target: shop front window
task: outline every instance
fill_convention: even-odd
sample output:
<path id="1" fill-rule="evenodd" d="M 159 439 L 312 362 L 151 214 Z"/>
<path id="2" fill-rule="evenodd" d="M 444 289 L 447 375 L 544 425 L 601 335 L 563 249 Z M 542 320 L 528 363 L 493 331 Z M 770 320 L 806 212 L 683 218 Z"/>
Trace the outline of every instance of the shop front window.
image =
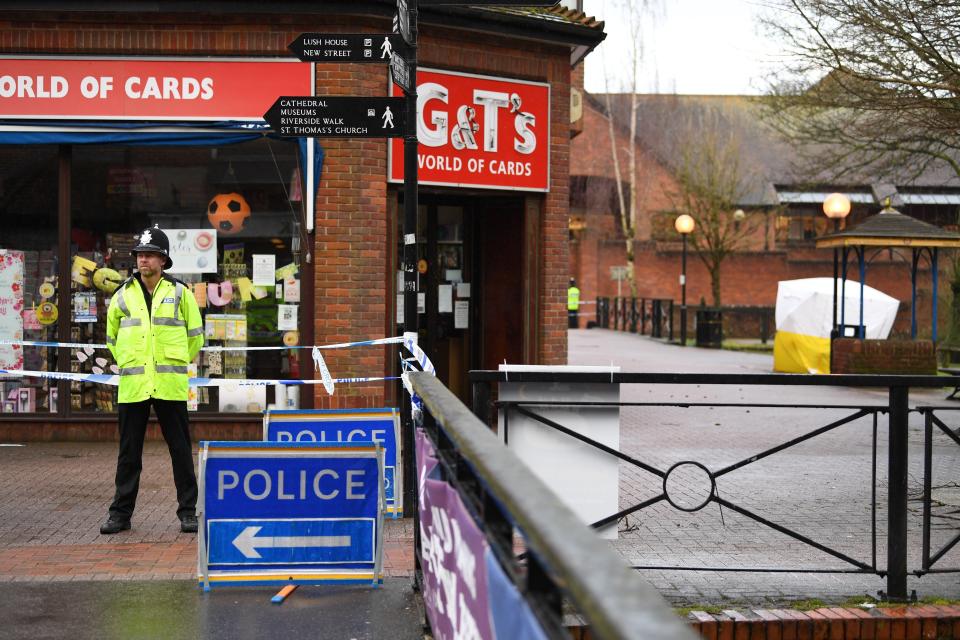
<path id="1" fill-rule="evenodd" d="M 70 168 L 70 209 L 69 294 L 61 299 L 58 311 L 70 313 L 68 334 L 57 335 L 56 325 L 24 320 L 25 339 L 41 339 L 94 345 L 71 348 L 63 369 L 77 373 L 116 373 L 116 366 L 107 349 L 95 347 L 106 343 L 106 311 L 114 288 L 133 273 L 135 262 L 130 252 L 140 231 L 157 224 L 170 238 L 173 266 L 168 272 L 191 287 L 204 319 L 207 346 L 232 349 L 202 351 L 190 374 L 208 378 L 270 379 L 299 377 L 294 349 L 252 350 L 248 347 L 292 347 L 300 344 L 301 302 L 299 240 L 302 197 L 295 144 L 265 139 L 213 147 L 85 145 L 72 146 Z M 32 253 L 25 262 L 32 267 L 24 274 L 25 306 L 43 299 L 38 286 L 51 276 L 56 287 L 57 195 L 57 147 L 0 147 L 0 151 L 16 156 L 0 168 L 3 187 L 13 197 L 19 181 L 34 200 L 25 210 L 0 196 L 0 248 Z M 192 387 L 189 408 L 195 412 L 257 413 L 276 400 L 272 388 L 250 385 Z M 116 407 L 116 387 L 83 381 L 68 383 L 70 412 L 113 412 Z M 28 159 L 32 161 L 39 189 L 29 189 Z M 0 326 L 3 341 L 16 330 Z M 45 366 L 55 369 L 52 358 Z M 45 351 L 33 349 L 43 359 Z"/>
<path id="2" fill-rule="evenodd" d="M 45 342 L 57 340 L 58 303 L 57 222 L 57 186 L 58 164 L 56 147 L 27 146 L 23 147 L 0 146 L 0 342 L 34 341 Z M 0 376 L 0 401 L 3 413 L 57 413 L 58 385 L 46 377 Z M 56 354 L 55 348 L 0 344 L 0 368 L 7 370 L 56 371 Z"/>
<path id="3" fill-rule="evenodd" d="M 172 275 L 191 286 L 204 317 L 207 346 L 237 349 L 202 352 L 195 368 L 199 377 L 245 379 L 288 378 L 294 351 L 247 351 L 245 347 L 296 346 L 299 342 L 299 259 L 293 255 L 301 199 L 296 180 L 296 145 L 262 139 L 257 141 L 219 147 L 78 147 L 74 154 L 73 226 L 87 238 L 87 246 L 77 246 L 77 254 L 111 267 L 125 278 L 133 265 L 129 252 L 137 232 L 157 224 L 171 240 Z M 198 387 L 190 401 L 191 409 L 208 412 L 260 412 L 270 400 L 267 387 L 246 385 L 237 387 Z M 97 322 L 79 328 L 84 339 L 100 340 L 105 318 L 105 304 L 99 304 Z M 81 410 L 98 409 L 85 397 L 81 398 Z M 81 288 L 89 297 L 95 293 L 88 287 Z"/>

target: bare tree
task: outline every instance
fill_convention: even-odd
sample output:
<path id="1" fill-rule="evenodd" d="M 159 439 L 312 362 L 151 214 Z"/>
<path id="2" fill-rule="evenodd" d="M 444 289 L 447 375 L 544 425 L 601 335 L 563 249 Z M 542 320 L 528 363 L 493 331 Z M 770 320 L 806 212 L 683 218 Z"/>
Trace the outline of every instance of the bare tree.
<path id="1" fill-rule="evenodd" d="M 694 218 L 696 226 L 690 238 L 696 253 L 707 269 L 710 276 L 713 306 L 721 306 L 721 269 L 723 261 L 732 253 L 746 247 L 763 223 L 766 215 L 737 213 L 737 204 L 743 201 L 754 177 L 743 165 L 738 134 L 719 110 L 706 107 L 687 112 L 685 121 L 677 121 L 673 175 L 677 186 L 671 195 L 678 213 L 686 213 Z"/>
<path id="2" fill-rule="evenodd" d="M 822 180 L 847 181 L 882 178 L 906 181 L 926 171 L 939 169 L 960 178 L 960 0 L 773 0 L 778 10 L 764 22 L 774 36 L 783 42 L 794 61 L 775 82 L 767 120 L 800 148 L 808 173 Z M 952 309 L 946 342 L 960 346 L 960 261 L 955 254 L 951 273 Z"/>
<path id="3" fill-rule="evenodd" d="M 629 47 L 626 58 L 628 73 L 625 87 L 619 88 L 629 94 L 628 134 L 624 137 L 617 122 L 624 122 L 614 108 L 611 91 L 614 69 L 622 66 L 623 60 L 617 59 L 615 67 L 609 63 L 605 54 L 603 62 L 605 86 L 604 101 L 614 175 L 620 225 L 624 240 L 627 265 L 627 277 L 632 298 L 637 296 L 635 273 L 635 242 L 636 238 L 639 200 L 637 142 L 637 120 L 639 79 L 644 59 L 643 44 L 645 40 L 643 32 L 645 21 L 655 19 L 660 9 L 660 0 L 622 0 L 615 4 L 624 12 L 626 25 L 629 31 Z M 621 153 L 626 155 L 627 164 L 625 181 L 621 165 Z"/>
<path id="4" fill-rule="evenodd" d="M 783 43 L 792 60 L 774 82 L 767 112 L 769 122 L 800 147 L 804 157 L 822 178 L 840 180 L 868 175 L 910 178 L 936 163 L 960 175 L 960 0 L 771 0 L 776 8 L 763 22 L 773 36 Z"/>

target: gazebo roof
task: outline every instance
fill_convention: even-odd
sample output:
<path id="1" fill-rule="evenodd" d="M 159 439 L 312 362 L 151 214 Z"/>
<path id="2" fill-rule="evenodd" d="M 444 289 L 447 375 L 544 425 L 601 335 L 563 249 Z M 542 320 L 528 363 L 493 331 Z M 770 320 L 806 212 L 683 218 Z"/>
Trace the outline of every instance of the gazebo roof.
<path id="1" fill-rule="evenodd" d="M 960 248 L 960 233 L 952 232 L 901 213 L 888 205 L 881 212 L 867 218 L 859 224 L 836 233 L 826 235 L 816 240 L 816 248 L 831 248 L 849 246 L 918 247 L 943 247 Z"/>

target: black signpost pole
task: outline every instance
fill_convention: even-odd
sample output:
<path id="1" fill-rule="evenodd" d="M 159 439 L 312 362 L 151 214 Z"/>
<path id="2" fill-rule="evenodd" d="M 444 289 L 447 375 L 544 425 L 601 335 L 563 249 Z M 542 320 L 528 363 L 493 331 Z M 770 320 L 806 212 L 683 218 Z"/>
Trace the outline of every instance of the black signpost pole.
<path id="1" fill-rule="evenodd" d="M 398 5 L 398 15 L 399 29 L 406 42 L 405 58 L 408 69 L 408 85 L 405 89 L 407 126 L 404 137 L 404 187 L 403 252 L 402 267 L 404 275 L 403 333 L 417 333 L 419 328 L 417 303 L 418 219 L 418 177 L 417 102 L 416 68 L 417 64 L 417 0 L 399 0 Z M 410 452 L 405 457 L 404 472 L 404 513 L 416 512 L 416 479 L 413 440 L 413 425 L 402 430 L 403 451 Z M 408 394 L 403 393 L 403 417 L 408 420 L 411 415 Z"/>

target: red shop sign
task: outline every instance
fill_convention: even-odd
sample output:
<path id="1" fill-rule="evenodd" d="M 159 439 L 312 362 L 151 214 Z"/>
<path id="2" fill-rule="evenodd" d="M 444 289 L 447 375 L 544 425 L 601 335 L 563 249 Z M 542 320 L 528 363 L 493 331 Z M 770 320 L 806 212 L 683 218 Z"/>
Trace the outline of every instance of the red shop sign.
<path id="1" fill-rule="evenodd" d="M 143 120 L 260 120 L 279 95 L 313 95 L 313 66 L 296 60 L 212 59 L 171 58 L 167 59 L 135 58 L 38 58 L 0 57 L 0 118 L 29 118 Z"/>
<path id="2" fill-rule="evenodd" d="M 549 191 L 550 89 L 548 84 L 427 69 L 417 69 L 418 109 L 417 127 L 418 145 L 418 180 L 419 184 L 538 191 Z M 404 177 L 402 140 L 389 139 L 389 182 L 402 182 Z M 391 96 L 403 96 L 399 87 L 391 84 Z"/>

